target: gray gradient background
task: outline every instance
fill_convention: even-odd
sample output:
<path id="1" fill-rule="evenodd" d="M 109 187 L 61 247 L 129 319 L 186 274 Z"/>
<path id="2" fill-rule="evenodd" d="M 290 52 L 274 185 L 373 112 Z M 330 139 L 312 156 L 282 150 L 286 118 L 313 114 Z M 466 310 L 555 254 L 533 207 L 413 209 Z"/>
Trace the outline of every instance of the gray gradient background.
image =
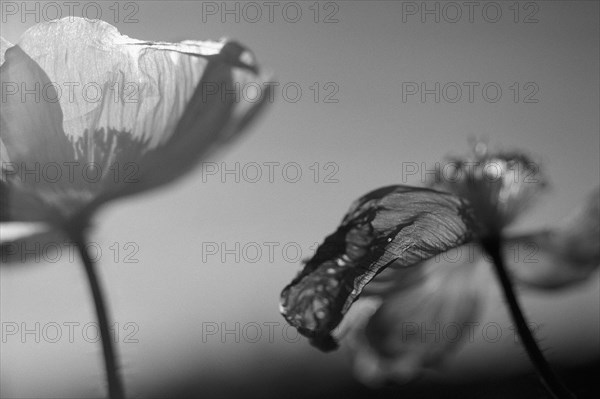
<path id="1" fill-rule="evenodd" d="M 536 156 L 552 183 L 550 191 L 514 227 L 517 231 L 555 225 L 599 183 L 599 2 L 539 2 L 538 24 L 514 23 L 506 2 L 500 23 L 486 23 L 477 12 L 474 22 L 421 23 L 415 15 L 403 24 L 401 2 L 339 2 L 338 24 L 314 23 L 306 2 L 302 20 L 294 24 L 285 22 L 278 13 L 274 23 L 221 22 L 215 16 L 202 23 L 201 2 L 139 1 L 138 24 L 115 23 L 121 32 L 135 38 L 152 40 L 215 39 L 224 36 L 235 38 L 252 48 L 262 64 L 273 69 L 281 83 L 299 82 L 304 96 L 295 103 L 278 100 L 242 139 L 213 158 L 218 162 L 298 162 L 304 174 L 299 183 L 288 183 L 278 174 L 273 182 L 222 182 L 215 175 L 205 178 L 199 168 L 164 190 L 112 204 L 97 215 L 93 238 L 105 251 L 100 263 L 114 321 L 137 323 L 139 343 L 118 344 L 128 393 L 134 397 L 176 381 L 222 381 L 224 391 L 250 395 L 282 382 L 328 388 L 349 380 L 352 372 L 347 351 L 323 355 L 302 340 L 293 344 L 282 339 L 283 320 L 278 313 L 278 294 L 300 268 L 276 252 L 274 263 L 265 256 L 257 263 L 222 261 L 215 256 L 202 263 L 202 242 L 242 242 L 297 242 L 308 257 L 312 245 L 334 230 L 350 203 L 361 194 L 384 185 L 402 183 L 402 162 L 435 163 L 449 153 L 465 153 L 469 136 L 488 138 L 492 147 L 524 149 Z M 75 343 L 37 343 L 12 337 L 1 348 L 1 397 L 91 397 L 104 395 L 100 344 L 86 343 L 79 334 Z M 83 270 L 76 261 L 0 270 L 2 322 L 95 322 Z M 552 360 L 568 366 L 599 359 L 599 279 L 596 273 L 589 282 L 562 294 L 525 293 L 523 300 L 532 321 L 542 324 L 543 345 Z M 475 342 L 464 347 L 447 369 L 458 381 L 515 372 L 529 367 L 523 351 L 515 344 L 502 303 L 490 301 L 483 320 L 500 322 L 504 329 L 500 343 Z M 474 103 L 401 101 L 401 82 L 498 82 L 505 92 L 497 104 L 486 103 L 478 94 Z M 203 322 L 229 323 L 276 322 L 274 343 L 268 343 L 266 327 L 260 343 L 236 342 L 231 334 L 224 343 L 216 335 L 202 343 Z M 507 88 L 512 82 L 531 82 L 539 85 L 538 104 L 514 103 Z M 315 103 L 308 87 L 315 82 L 335 82 L 339 87 L 338 104 Z M 113 243 L 138 243 L 137 264 L 115 263 L 108 248 Z M 309 165 L 334 161 L 339 167 L 336 183 L 315 183 Z M 33 22 L 11 17 L 2 26 L 2 35 L 13 43 Z M 114 23 L 104 2 L 105 20 Z M 414 176 L 405 183 L 419 185 L 421 180 Z"/>

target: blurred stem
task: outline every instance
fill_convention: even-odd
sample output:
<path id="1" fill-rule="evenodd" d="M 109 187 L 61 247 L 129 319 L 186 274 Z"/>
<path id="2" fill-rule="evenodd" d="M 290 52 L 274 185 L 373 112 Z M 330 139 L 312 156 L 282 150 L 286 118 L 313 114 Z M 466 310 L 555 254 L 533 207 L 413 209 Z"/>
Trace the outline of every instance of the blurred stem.
<path id="1" fill-rule="evenodd" d="M 500 236 L 489 236 L 482 239 L 481 243 L 484 249 L 492 258 L 498 278 L 502 287 L 503 292 L 509 307 L 510 313 L 524 347 L 545 388 L 552 397 L 558 399 L 574 399 L 575 395 L 569 391 L 556 374 L 554 373 L 539 347 L 529 327 L 517 298 L 509 275 L 505 266 L 501 250 L 501 246 L 502 240 Z"/>
<path id="2" fill-rule="evenodd" d="M 74 241 L 83 262 L 90 287 L 95 307 L 100 333 L 105 365 L 105 369 L 108 382 L 109 397 L 112 399 L 123 399 L 125 396 L 122 381 L 118 372 L 116 356 L 112 343 L 109 328 L 110 325 L 102 288 L 96 272 L 94 263 L 90 256 L 86 246 L 85 231 L 85 227 L 68 228 L 70 238 Z"/>

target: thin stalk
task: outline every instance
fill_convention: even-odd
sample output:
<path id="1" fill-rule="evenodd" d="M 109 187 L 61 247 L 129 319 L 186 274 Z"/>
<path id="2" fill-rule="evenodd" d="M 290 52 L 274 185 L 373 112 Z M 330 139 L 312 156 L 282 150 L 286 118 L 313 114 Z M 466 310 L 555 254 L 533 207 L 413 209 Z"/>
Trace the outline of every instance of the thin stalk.
<path id="1" fill-rule="evenodd" d="M 574 399 L 575 395 L 565 386 L 554 372 L 545 358 L 536 341 L 529 327 L 518 300 L 513 287 L 512 282 L 505 266 L 501 250 L 501 237 L 498 236 L 494 237 L 488 237 L 482 240 L 482 245 L 485 250 L 491 257 L 506 300 L 508 304 L 512 320 L 516 327 L 522 343 L 538 375 L 547 391 L 553 398 L 560 399 Z"/>
<path id="2" fill-rule="evenodd" d="M 105 368 L 108 385 L 109 397 L 112 399 L 121 399 L 125 398 L 122 380 L 118 371 L 117 360 L 114 348 L 112 344 L 109 328 L 110 324 L 101 284 L 95 271 L 94 264 L 86 247 L 86 242 L 84 229 L 79 228 L 69 231 L 70 237 L 75 243 L 84 265 L 89 284 L 95 307 L 96 314 L 99 327 L 104 358 Z"/>

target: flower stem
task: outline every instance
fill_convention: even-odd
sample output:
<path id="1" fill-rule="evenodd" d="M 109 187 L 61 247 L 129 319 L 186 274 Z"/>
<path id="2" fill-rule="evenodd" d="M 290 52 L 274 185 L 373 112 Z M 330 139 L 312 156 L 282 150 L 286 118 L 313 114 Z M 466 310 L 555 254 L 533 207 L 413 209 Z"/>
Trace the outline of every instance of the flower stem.
<path id="1" fill-rule="evenodd" d="M 125 398 L 122 380 L 118 372 L 116 356 L 112 343 L 109 328 L 110 324 L 104 299 L 103 291 L 99 280 L 94 268 L 94 263 L 87 250 L 84 229 L 78 228 L 70 231 L 70 237 L 74 242 L 79 252 L 84 265 L 94 302 L 100 333 L 105 365 L 105 369 L 108 382 L 109 397 L 112 399 L 121 399 Z"/>
<path id="2" fill-rule="evenodd" d="M 510 277 L 506 269 L 501 251 L 501 236 L 484 237 L 481 242 L 484 249 L 492 258 L 498 278 L 502 287 L 503 292 L 509 307 L 510 313 L 524 347 L 542 383 L 552 398 L 561 399 L 574 399 L 575 397 L 561 381 L 558 376 L 554 373 L 539 347 L 528 325 L 514 290 Z"/>

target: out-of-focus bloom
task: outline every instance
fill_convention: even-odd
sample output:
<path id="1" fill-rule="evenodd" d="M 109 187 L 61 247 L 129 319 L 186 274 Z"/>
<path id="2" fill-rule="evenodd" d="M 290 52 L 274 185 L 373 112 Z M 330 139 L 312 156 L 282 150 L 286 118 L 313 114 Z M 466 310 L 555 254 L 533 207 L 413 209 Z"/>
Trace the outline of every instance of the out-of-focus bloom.
<path id="1" fill-rule="evenodd" d="M 557 228 L 545 230 L 507 239 L 506 259 L 510 260 L 515 258 L 510 256 L 510 247 L 520 243 L 527 243 L 536 250 L 534 262 L 524 265 L 508 264 L 513 274 L 522 285 L 546 289 L 559 289 L 585 280 L 596 270 L 600 264 L 600 188 L 596 188 L 587 198 L 583 204 L 573 210 Z"/>
<path id="2" fill-rule="evenodd" d="M 518 152 L 508 152 L 489 154 L 486 145 L 480 142 L 474 145 L 473 154 L 463 158 L 450 159 L 446 166 L 453 166 L 452 170 L 443 174 L 439 173 L 431 184 L 438 189 L 451 192 L 467 200 L 471 205 L 483 235 L 498 233 L 503 228 L 515 220 L 515 218 L 530 206 L 538 193 L 546 187 L 547 183 L 544 176 L 540 174 L 538 165 L 525 155 Z"/>
<path id="3" fill-rule="evenodd" d="M 364 196 L 353 204 L 337 231 L 328 237 L 294 280 L 282 291 L 281 310 L 286 320 L 322 350 L 336 348 L 335 335 L 348 335 L 354 353 L 356 375 L 368 384 L 392 380 L 403 382 L 418 375 L 424 369 L 439 365 L 462 341 L 460 332 L 477 320 L 486 288 L 476 283 L 478 271 L 475 265 L 483 257 L 476 240 L 487 234 L 497 234 L 529 206 L 535 195 L 545 184 L 536 167 L 525 155 L 518 153 L 489 154 L 479 143 L 472 156 L 455 161 L 455 171 L 444 179 L 436 179 L 433 189 L 397 186 L 378 189 Z M 535 245 L 541 257 L 538 263 L 528 264 L 507 256 L 506 261 L 517 282 L 539 288 L 560 288 L 585 279 L 600 265 L 598 195 L 597 190 L 585 206 L 561 228 L 507 239 L 504 250 L 509 253 L 513 244 Z M 436 256 L 453 249 L 470 255 L 455 262 Z M 446 328 L 456 328 L 457 335 L 431 333 Z M 351 306 L 361 309 L 344 319 Z M 362 293 L 362 299 L 353 305 Z"/>
<path id="4" fill-rule="evenodd" d="M 85 223 L 97 208 L 108 201 L 161 186 L 182 176 L 217 147 L 234 137 L 248 125 L 271 98 L 270 76 L 260 72 L 251 52 L 236 42 L 225 40 L 217 42 L 191 40 L 175 43 L 136 40 L 120 34 L 116 28 L 105 22 L 70 17 L 60 20 L 38 24 L 27 31 L 15 47 L 2 38 L 0 47 L 1 111 L 0 151 L 2 166 L 0 185 L 3 262 L 19 256 L 18 239 L 51 240 L 52 233 L 78 222 Z"/>

